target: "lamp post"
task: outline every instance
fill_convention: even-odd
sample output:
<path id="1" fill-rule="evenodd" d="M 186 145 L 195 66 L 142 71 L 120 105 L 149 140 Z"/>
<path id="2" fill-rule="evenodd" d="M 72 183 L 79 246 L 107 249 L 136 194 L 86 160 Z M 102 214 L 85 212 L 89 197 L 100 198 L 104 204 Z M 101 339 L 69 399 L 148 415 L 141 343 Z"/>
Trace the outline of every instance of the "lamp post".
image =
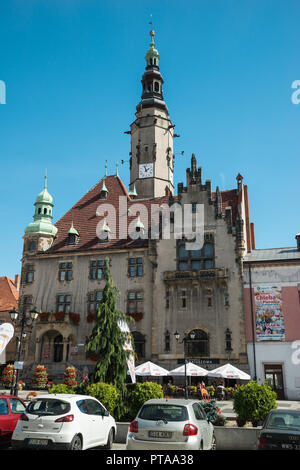
<path id="1" fill-rule="evenodd" d="M 192 331 L 187 335 L 185 335 L 180 343 L 181 345 L 183 342 L 184 346 L 184 355 L 185 375 L 185 399 L 188 399 L 188 387 L 187 372 L 187 368 L 186 349 L 186 344 L 189 340 L 193 340 L 195 338 L 195 334 L 194 331 Z M 180 333 L 176 330 L 176 331 L 174 334 L 176 341 L 179 342 L 180 337 Z"/>
<path id="2" fill-rule="evenodd" d="M 17 344 L 16 351 L 15 355 L 16 361 L 20 362 L 22 351 L 22 346 L 24 338 L 26 337 L 25 326 L 32 326 L 32 324 L 38 317 L 39 313 L 35 306 L 30 312 L 30 317 L 29 319 L 25 310 L 21 313 L 14 308 L 9 314 L 13 323 L 17 326 L 21 328 L 20 333 L 20 337 L 17 337 Z M 18 385 L 19 369 L 16 369 L 16 379 L 14 376 L 14 370 L 13 373 L 12 382 L 10 394 L 18 397 Z"/>

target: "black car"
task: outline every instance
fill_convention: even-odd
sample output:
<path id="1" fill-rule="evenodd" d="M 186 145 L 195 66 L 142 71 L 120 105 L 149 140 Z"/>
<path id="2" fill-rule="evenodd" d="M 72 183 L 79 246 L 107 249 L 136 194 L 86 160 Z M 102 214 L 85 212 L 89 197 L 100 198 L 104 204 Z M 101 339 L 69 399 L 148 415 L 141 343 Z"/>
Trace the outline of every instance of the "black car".
<path id="1" fill-rule="evenodd" d="M 300 450 L 300 411 L 286 410 L 272 410 L 267 417 L 258 438 L 258 443 L 257 448 L 260 450 Z"/>

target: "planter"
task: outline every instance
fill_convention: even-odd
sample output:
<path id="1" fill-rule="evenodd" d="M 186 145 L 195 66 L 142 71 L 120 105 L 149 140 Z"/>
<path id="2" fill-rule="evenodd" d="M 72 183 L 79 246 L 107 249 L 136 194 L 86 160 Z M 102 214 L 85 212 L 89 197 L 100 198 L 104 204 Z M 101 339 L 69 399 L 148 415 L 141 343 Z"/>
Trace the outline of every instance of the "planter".
<path id="1" fill-rule="evenodd" d="M 54 314 L 56 321 L 61 322 L 63 322 L 65 318 L 65 313 L 63 312 L 55 312 Z"/>
<path id="2" fill-rule="evenodd" d="M 80 320 L 80 314 L 74 313 L 75 312 L 70 312 L 69 315 L 69 317 L 72 323 L 77 324 L 79 324 Z"/>

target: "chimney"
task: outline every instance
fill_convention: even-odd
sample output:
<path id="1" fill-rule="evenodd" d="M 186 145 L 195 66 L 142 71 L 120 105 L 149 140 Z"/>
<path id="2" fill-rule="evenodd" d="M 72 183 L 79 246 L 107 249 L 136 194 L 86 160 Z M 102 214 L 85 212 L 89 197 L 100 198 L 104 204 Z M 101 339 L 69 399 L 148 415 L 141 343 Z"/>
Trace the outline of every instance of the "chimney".
<path id="1" fill-rule="evenodd" d="M 17 274 L 15 276 L 15 286 L 18 291 L 19 291 L 20 287 L 20 276 L 21 275 Z"/>
<path id="2" fill-rule="evenodd" d="M 297 248 L 300 252 L 300 233 L 298 233 L 295 238 L 296 238 L 297 242 Z"/>

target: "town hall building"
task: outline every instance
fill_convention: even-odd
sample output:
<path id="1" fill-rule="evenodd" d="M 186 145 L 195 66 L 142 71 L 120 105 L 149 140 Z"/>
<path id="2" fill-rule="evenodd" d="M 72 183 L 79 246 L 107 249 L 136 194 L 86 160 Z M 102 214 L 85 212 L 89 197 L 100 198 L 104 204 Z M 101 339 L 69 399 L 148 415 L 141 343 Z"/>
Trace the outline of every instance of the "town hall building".
<path id="1" fill-rule="evenodd" d="M 85 352 L 85 347 L 94 324 L 95 316 L 105 286 L 104 271 L 105 258 L 109 260 L 112 277 L 120 293 L 119 308 L 135 320 L 130 326 L 139 363 L 150 360 L 166 368 L 173 368 L 184 361 L 184 343 L 186 347 L 186 357 L 208 369 L 230 362 L 249 373 L 245 327 L 243 271 L 243 257 L 255 247 L 253 224 L 250 223 L 248 189 L 239 173 L 236 178 L 236 187 L 223 191 L 217 187 L 213 190 L 211 179 L 204 179 L 204 171 L 193 154 L 186 172 L 186 179 L 174 189 L 174 128 L 163 94 L 163 80 L 159 65 L 160 57 L 154 43 L 154 32 L 150 31 L 151 43 L 146 55 L 146 67 L 142 79 L 142 95 L 129 131 L 131 141 L 130 156 L 130 184 L 128 190 L 117 173 L 109 176 L 106 169 L 103 177 L 54 224 L 53 219 L 54 201 L 48 190 L 47 176 L 43 187 L 35 202 L 34 220 L 25 229 L 20 292 L 20 309 L 30 310 L 35 305 L 41 313 L 29 341 L 25 345 L 24 376 L 29 375 L 36 364 L 45 364 L 52 379 L 62 376 L 66 366 L 72 364 L 80 371 L 92 371 L 97 357 Z M 191 227 L 195 227 L 199 206 L 203 217 L 202 241 L 189 250 L 189 243 L 193 243 L 184 230 L 178 235 L 176 220 L 185 220 L 186 208 L 190 208 Z M 176 342 L 175 332 L 180 333 L 181 340 Z"/>

